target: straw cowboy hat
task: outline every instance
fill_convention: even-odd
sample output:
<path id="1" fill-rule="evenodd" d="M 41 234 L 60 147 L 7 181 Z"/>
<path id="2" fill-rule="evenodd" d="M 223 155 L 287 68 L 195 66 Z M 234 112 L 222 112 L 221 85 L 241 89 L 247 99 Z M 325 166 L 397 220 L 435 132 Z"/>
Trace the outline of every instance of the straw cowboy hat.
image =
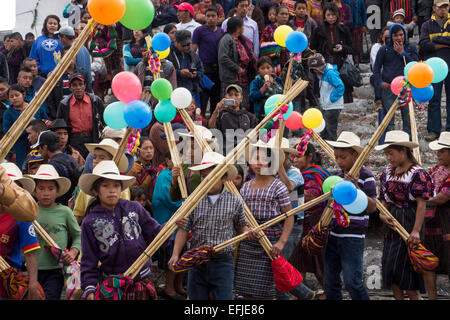
<path id="1" fill-rule="evenodd" d="M 446 148 L 450 148 L 450 132 L 442 132 L 440 135 L 439 139 L 431 142 L 429 143 L 429 147 L 430 149 L 435 151 L 440 150 Z"/>
<path id="2" fill-rule="evenodd" d="M 215 142 L 214 138 L 213 140 L 213 135 L 211 131 L 205 127 L 198 125 L 194 125 L 196 130 L 198 130 L 198 131 L 203 138 L 209 143 Z M 194 138 L 193 132 L 188 132 L 190 133 L 178 133 L 179 136 L 186 137 Z"/>
<path id="3" fill-rule="evenodd" d="M 260 173 L 263 175 L 276 175 L 278 171 L 281 164 L 285 162 L 285 157 L 284 150 L 277 147 L 269 140 L 267 143 L 259 139 L 256 144 L 251 144 L 245 153 L 246 161 L 250 164 L 251 156 L 255 150 L 259 148 L 271 149 L 272 153 L 271 160 L 271 165 Z M 275 142 L 275 140 L 272 141 Z"/>
<path id="4" fill-rule="evenodd" d="M 418 147 L 418 144 L 410 141 L 409 139 L 409 135 L 405 132 L 400 130 L 387 131 L 385 139 L 385 143 L 381 145 L 375 146 L 375 150 L 379 151 L 384 149 L 392 145 L 403 146 L 408 148 L 411 149 Z"/>
<path id="5" fill-rule="evenodd" d="M 12 181 L 16 182 L 20 182 L 20 183 L 24 189 L 31 193 L 34 191 L 35 187 L 35 183 L 33 179 L 22 175 L 22 173 L 15 163 L 7 162 L 5 163 L 1 163 L 2 166 L 5 170 L 7 174 L 11 179 Z"/>
<path id="6" fill-rule="evenodd" d="M 224 161 L 225 157 L 222 155 L 216 152 L 205 152 L 203 155 L 200 165 L 190 167 L 190 170 L 197 171 L 203 170 L 220 164 Z M 228 164 L 227 167 L 227 180 L 233 180 L 238 174 L 238 172 L 236 168 L 233 164 Z"/>
<path id="7" fill-rule="evenodd" d="M 71 186 L 71 182 L 69 178 L 59 176 L 59 175 L 55 168 L 50 164 L 42 164 L 37 171 L 35 175 L 24 175 L 31 178 L 34 180 L 40 180 L 55 181 L 58 185 L 58 189 L 57 198 L 67 193 Z"/>
<path id="8" fill-rule="evenodd" d="M 281 149 L 285 152 L 296 155 L 298 152 L 295 148 L 291 148 L 290 145 L 289 141 L 288 139 L 283 137 L 281 143 Z M 278 147 L 278 138 L 274 136 L 269 140 L 268 144 L 271 145 L 276 148 Z"/>
<path id="9" fill-rule="evenodd" d="M 345 131 L 343 131 L 339 136 L 336 141 L 333 141 L 325 140 L 327 143 L 333 147 L 340 148 L 353 148 L 357 153 L 361 153 L 363 149 L 360 142 L 360 138 L 355 134 L 351 132 Z"/>
<path id="10" fill-rule="evenodd" d="M 113 140 L 108 138 L 104 138 L 99 144 L 89 143 L 85 144 L 86 147 L 88 151 L 92 154 L 94 153 L 94 150 L 98 148 L 103 150 L 109 153 L 114 157 L 117 152 L 119 148 L 119 145 Z M 127 157 L 123 154 L 122 154 L 119 161 L 118 168 L 121 172 L 126 172 L 128 168 L 129 165 Z"/>
<path id="11" fill-rule="evenodd" d="M 96 180 L 102 178 L 114 180 L 122 182 L 122 191 L 133 185 L 135 181 L 135 177 L 131 176 L 121 175 L 117 166 L 114 161 L 110 160 L 106 160 L 101 162 L 93 169 L 93 173 L 89 174 L 84 174 L 80 177 L 78 185 L 83 192 L 91 196 L 95 196 L 92 191 L 92 187 Z"/>

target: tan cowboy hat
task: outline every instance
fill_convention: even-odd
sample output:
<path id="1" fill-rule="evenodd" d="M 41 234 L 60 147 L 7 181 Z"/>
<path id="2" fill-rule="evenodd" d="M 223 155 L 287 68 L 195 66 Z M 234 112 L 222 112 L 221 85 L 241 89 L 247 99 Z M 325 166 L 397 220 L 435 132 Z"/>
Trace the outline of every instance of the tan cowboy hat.
<path id="1" fill-rule="evenodd" d="M 225 158 L 224 156 L 216 152 L 205 152 L 203 155 L 200 165 L 190 167 L 190 170 L 197 171 L 203 170 L 219 164 L 224 163 L 223 162 Z M 233 180 L 238 174 L 238 172 L 236 168 L 233 164 L 228 164 L 227 167 L 227 180 Z"/>
<path id="2" fill-rule="evenodd" d="M 12 181 L 16 182 L 20 182 L 23 188 L 24 189 L 31 193 L 34 191 L 35 187 L 35 183 L 33 179 L 29 177 L 24 177 L 22 173 L 15 163 L 7 162 L 5 163 L 1 163 L 2 166 L 5 170 L 7 174 L 11 179 Z"/>
<path id="3" fill-rule="evenodd" d="M 285 157 L 284 150 L 276 147 L 273 144 L 270 139 L 267 143 L 259 139 L 256 144 L 250 144 L 250 145 L 245 154 L 246 159 L 250 164 L 251 154 L 258 148 L 266 148 L 272 150 L 271 163 L 275 162 L 275 164 L 266 169 L 262 174 L 267 175 L 276 175 L 278 171 L 281 164 L 285 162 Z M 272 141 L 275 142 L 275 140 Z"/>
<path id="4" fill-rule="evenodd" d="M 431 142 L 429 143 L 429 147 L 430 149 L 435 151 L 440 150 L 446 148 L 450 148 L 450 132 L 442 132 L 440 135 L 439 139 Z"/>
<path id="5" fill-rule="evenodd" d="M 196 130 L 198 130 L 198 131 L 203 138 L 209 143 L 215 142 L 214 138 L 213 140 L 213 135 L 211 131 L 205 127 L 198 125 L 194 125 Z M 178 133 L 179 136 L 186 137 L 194 138 L 193 132 L 188 132 L 190 133 Z"/>
<path id="6" fill-rule="evenodd" d="M 327 143 L 333 147 L 340 148 L 353 148 L 358 154 L 362 152 L 363 148 L 361 145 L 360 139 L 357 135 L 352 132 L 347 131 L 343 131 L 339 136 L 336 141 L 333 141 L 325 140 Z"/>
<path id="7" fill-rule="evenodd" d="M 125 128 L 121 129 L 113 129 L 108 126 L 107 126 L 103 129 L 102 134 L 103 139 L 108 138 L 112 139 L 117 138 L 124 138 L 126 131 L 126 129 Z"/>
<path id="8" fill-rule="evenodd" d="M 385 143 L 381 145 L 375 146 L 375 150 L 379 151 L 384 149 L 392 145 L 404 146 L 405 147 L 412 149 L 418 147 L 418 144 L 410 141 L 409 139 L 409 135 L 405 132 L 400 130 L 393 130 L 387 132 L 385 138 Z"/>
<path id="9" fill-rule="evenodd" d="M 34 180 L 40 180 L 55 181 L 58 185 L 58 189 L 57 198 L 67 193 L 71 186 L 71 182 L 68 178 L 59 176 L 58 172 L 56 170 L 53 165 L 49 164 L 42 164 L 37 171 L 35 175 L 24 175 L 31 178 Z"/>
<path id="10" fill-rule="evenodd" d="M 86 147 L 88 151 L 92 154 L 94 153 L 94 150 L 98 148 L 103 150 L 109 153 L 114 157 L 117 152 L 119 148 L 119 145 L 113 140 L 108 138 L 104 138 L 99 144 L 89 143 L 85 144 Z M 129 165 L 127 157 L 123 154 L 122 154 L 119 161 L 118 168 L 120 172 L 126 172 L 128 168 Z"/>
<path id="11" fill-rule="evenodd" d="M 92 191 L 92 187 L 95 181 L 101 178 L 109 179 L 123 182 L 122 183 L 122 191 L 133 185 L 135 181 L 135 177 L 131 176 L 121 175 L 117 166 L 114 161 L 110 160 L 100 162 L 93 170 L 93 173 L 89 174 L 84 174 L 80 177 L 78 185 L 83 192 L 89 195 L 94 196 Z"/>

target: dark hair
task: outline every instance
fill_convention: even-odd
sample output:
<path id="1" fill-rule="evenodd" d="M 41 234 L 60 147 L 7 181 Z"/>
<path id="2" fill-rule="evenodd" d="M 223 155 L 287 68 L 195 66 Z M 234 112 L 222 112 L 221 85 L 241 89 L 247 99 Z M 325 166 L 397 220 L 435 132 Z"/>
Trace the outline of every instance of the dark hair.
<path id="1" fill-rule="evenodd" d="M 205 10 L 205 14 L 206 16 L 207 12 L 211 11 L 215 12 L 219 17 L 219 9 L 214 5 L 213 5 L 209 7 Z M 213 2 L 214 4 L 214 1 Z"/>
<path id="2" fill-rule="evenodd" d="M 16 83 L 16 84 L 11 85 L 9 88 L 7 93 L 9 97 L 10 90 L 11 91 L 17 91 L 21 93 L 25 96 L 25 92 L 26 93 L 24 88 L 20 85 Z"/>
<path id="3" fill-rule="evenodd" d="M 173 24 L 168 24 L 164 27 L 163 32 L 167 34 L 172 30 L 175 28 L 176 30 L 176 26 Z"/>
<path id="4" fill-rule="evenodd" d="M 298 5 L 299 4 L 303 4 L 307 5 L 305 0 L 297 0 L 295 4 L 295 7 L 294 8 L 296 9 Z"/>
<path id="5" fill-rule="evenodd" d="M 305 158 L 307 156 L 312 156 L 311 161 L 312 163 L 317 165 L 321 165 L 322 163 L 321 155 L 317 152 L 313 144 L 309 142 L 306 150 L 304 154 Z"/>
<path id="6" fill-rule="evenodd" d="M 20 68 L 21 69 L 27 68 L 26 66 L 25 68 L 25 63 L 32 61 L 38 62 L 36 61 L 37 60 L 31 57 L 26 57 L 22 62 Z"/>
<path id="7" fill-rule="evenodd" d="M 1 84 L 5 83 L 9 85 L 9 83 L 7 79 L 3 77 L 0 77 L 0 84 Z"/>
<path id="8" fill-rule="evenodd" d="M 273 68 L 273 64 L 271 58 L 270 58 L 267 56 L 263 56 L 259 58 L 257 62 L 257 69 L 258 69 L 263 65 L 267 63 L 268 64 L 272 66 Z"/>
<path id="9" fill-rule="evenodd" d="M 138 186 L 136 187 L 131 188 L 131 193 L 130 200 L 134 201 L 144 194 L 147 198 L 148 196 L 147 192 L 145 188 L 141 186 Z"/>
<path id="10" fill-rule="evenodd" d="M 405 33 L 405 32 L 402 26 L 398 24 L 392 26 L 390 31 L 390 35 L 396 34 L 397 32 L 402 31 L 404 35 Z"/>
<path id="11" fill-rule="evenodd" d="M 246 1 L 248 4 L 249 2 L 249 0 L 236 0 L 234 1 L 234 5 L 236 8 L 239 4 L 240 3 Z"/>
<path id="12" fill-rule="evenodd" d="M 10 35 L 11 40 L 12 38 L 23 41 L 23 37 L 22 37 L 21 33 L 17 32 L 15 32 Z"/>
<path id="13" fill-rule="evenodd" d="M 232 34 L 239 28 L 243 26 L 243 21 L 240 17 L 236 16 L 234 16 L 230 18 L 227 23 L 227 33 Z"/>
<path id="14" fill-rule="evenodd" d="M 282 9 L 287 9 L 288 11 L 289 13 L 289 11 L 288 7 L 287 7 L 283 5 L 278 5 L 280 6 L 276 6 L 276 14 L 277 16 Z"/>
<path id="15" fill-rule="evenodd" d="M 33 37 L 34 38 L 35 37 L 33 33 L 32 32 L 28 32 L 25 36 L 25 39 L 29 37 Z"/>
<path id="16" fill-rule="evenodd" d="M 341 20 L 339 8 L 337 6 L 334 2 L 328 2 L 323 4 L 322 14 L 323 22 L 325 26 L 329 25 L 325 18 L 326 12 L 326 11 L 330 11 L 336 15 L 337 19 L 335 23 L 337 25 L 339 24 Z"/>
<path id="17" fill-rule="evenodd" d="M 21 67 L 19 72 L 18 74 L 22 73 L 20 72 L 32 73 L 32 70 L 30 68 L 23 66 L 24 67 Z"/>
<path id="18" fill-rule="evenodd" d="M 86 208 L 85 213 L 85 217 L 87 216 L 94 207 L 101 204 L 100 200 L 98 196 L 94 196 L 94 197 L 90 199 Z M 92 189 L 98 192 L 100 188 L 101 183 L 106 180 L 108 179 L 104 178 L 100 178 L 96 180 L 95 180 L 93 184 L 92 185 Z M 122 182 L 120 181 L 119 181 L 121 184 L 123 186 Z"/>
<path id="19" fill-rule="evenodd" d="M 56 188 L 59 192 L 59 185 L 56 180 L 48 180 L 38 179 L 34 179 L 36 187 L 37 187 L 37 186 L 40 180 L 41 181 L 53 181 L 56 186 Z"/>
<path id="20" fill-rule="evenodd" d="M 391 145 L 386 148 L 390 148 L 400 152 L 401 151 L 405 150 L 406 152 L 407 159 L 411 162 L 415 164 L 418 164 L 417 160 L 415 158 L 411 149 L 405 146 L 397 145 Z"/>
<path id="21" fill-rule="evenodd" d="M 41 132 L 46 130 L 48 129 L 46 124 L 40 119 L 34 119 L 29 123 L 27 127 L 32 127 L 33 131 L 37 132 Z"/>
<path id="22" fill-rule="evenodd" d="M 59 30 L 61 26 L 60 25 L 60 20 L 58 16 L 53 14 L 51 14 L 46 17 L 44 21 L 42 31 L 41 31 L 44 36 L 49 37 L 49 33 L 47 29 L 47 24 L 49 19 L 55 19 L 58 23 L 58 30 Z"/>
<path id="23" fill-rule="evenodd" d="M 3 41 L 7 41 L 6 40 L 11 38 L 11 34 L 6 34 L 3 39 Z"/>
<path id="24" fill-rule="evenodd" d="M 242 166 L 238 164 L 236 164 L 234 165 L 237 170 L 238 174 L 239 175 L 243 177 L 244 177 L 244 170 Z"/>
<path id="25" fill-rule="evenodd" d="M 337 150 L 346 151 L 352 154 L 357 153 L 358 153 L 354 148 L 350 147 L 333 147 L 334 150 Z"/>

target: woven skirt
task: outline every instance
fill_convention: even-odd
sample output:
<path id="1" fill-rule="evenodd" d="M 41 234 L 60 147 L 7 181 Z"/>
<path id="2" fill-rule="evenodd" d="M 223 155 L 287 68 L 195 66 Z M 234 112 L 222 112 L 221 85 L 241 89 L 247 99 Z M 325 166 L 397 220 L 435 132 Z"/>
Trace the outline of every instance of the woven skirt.
<path id="1" fill-rule="evenodd" d="M 403 290 L 420 290 L 421 293 L 425 293 L 424 287 L 423 276 L 414 271 L 414 270 L 409 257 L 407 247 L 405 241 L 399 236 L 397 232 L 389 229 L 385 232 L 384 238 L 382 258 L 382 269 L 383 287 L 386 289 L 391 289 L 392 285 L 396 285 Z M 413 230 L 416 212 L 416 207 L 406 208 L 399 208 L 389 204 L 388 208 L 391 213 L 409 233 Z M 421 232 L 421 239 L 423 239 L 423 232 Z"/>
<path id="2" fill-rule="evenodd" d="M 275 287 L 272 268 L 270 259 L 258 240 L 245 240 L 240 242 L 237 254 L 235 274 L 235 290 L 236 294 L 249 298 L 260 299 L 275 299 Z M 269 240 L 272 244 L 276 243 L 280 237 L 281 231 L 277 232 L 271 232 L 265 233 Z"/>

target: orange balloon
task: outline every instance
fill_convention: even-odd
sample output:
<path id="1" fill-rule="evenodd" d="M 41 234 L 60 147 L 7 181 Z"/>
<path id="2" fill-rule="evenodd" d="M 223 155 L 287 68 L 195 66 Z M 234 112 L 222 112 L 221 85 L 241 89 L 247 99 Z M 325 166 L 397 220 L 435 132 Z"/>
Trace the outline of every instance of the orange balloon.
<path id="1" fill-rule="evenodd" d="M 100 24 L 106 25 L 110 25 L 116 23 L 122 18 L 125 13 L 126 7 L 125 0 L 89 0 L 88 5 L 88 10 L 91 16 L 94 20 Z"/>
<path id="2" fill-rule="evenodd" d="M 429 65 L 424 62 L 419 62 L 411 66 L 407 73 L 407 78 L 411 85 L 417 88 L 422 88 L 426 87 L 431 84 L 434 74 L 432 69 Z"/>

